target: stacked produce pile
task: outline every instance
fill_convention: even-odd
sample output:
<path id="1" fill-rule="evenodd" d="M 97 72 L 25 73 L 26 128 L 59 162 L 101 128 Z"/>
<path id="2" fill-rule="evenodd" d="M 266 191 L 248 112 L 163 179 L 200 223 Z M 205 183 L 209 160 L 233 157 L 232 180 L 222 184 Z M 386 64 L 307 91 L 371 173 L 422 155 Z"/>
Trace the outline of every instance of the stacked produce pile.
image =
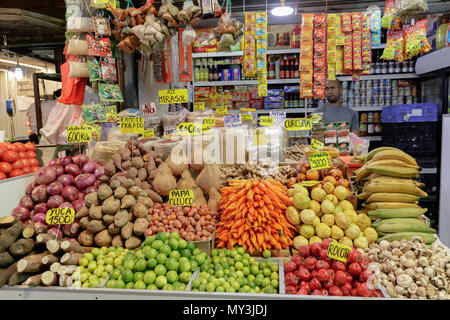
<path id="1" fill-rule="evenodd" d="M 155 236 L 151 236 L 147 237 L 138 250 L 131 250 L 127 252 L 123 258 L 122 262 L 118 261 L 117 266 L 110 274 L 110 280 L 106 283 L 106 287 L 111 288 L 118 288 L 160 290 L 175 290 L 184 291 L 192 276 L 192 273 L 198 269 L 198 265 L 202 265 L 208 259 L 207 254 L 196 248 L 192 242 L 188 242 L 181 238 L 177 232 L 169 233 L 159 233 Z"/>
<path id="2" fill-rule="evenodd" d="M 353 205 L 350 201 L 346 200 L 350 193 L 349 189 L 340 184 L 332 175 L 324 177 L 322 183 L 316 185 L 308 188 L 304 187 L 299 184 L 288 190 L 288 195 L 293 199 L 293 206 L 287 207 L 286 216 L 289 222 L 296 227 L 297 231 L 300 235 L 294 238 L 293 245 L 297 250 L 302 246 L 319 242 L 330 237 L 342 243 L 359 248 L 367 248 L 369 243 L 376 241 L 378 237 L 377 233 L 371 226 L 371 219 L 365 214 L 357 214 Z M 309 170 L 305 175 L 313 175 Z M 319 171 L 313 171 L 317 176 Z"/>
<path id="3" fill-rule="evenodd" d="M 428 299 L 450 299 L 450 254 L 448 249 L 436 242 L 430 246 L 426 244 L 421 236 L 415 236 L 408 240 L 394 241 L 390 242 L 383 240 L 376 244 L 372 244 L 365 252 L 369 260 L 372 261 L 369 265 L 375 276 L 376 282 L 384 287 L 390 297 L 395 298 Z"/>
<path id="4" fill-rule="evenodd" d="M 295 145 L 288 147 L 283 148 L 283 158 L 285 161 L 289 160 L 298 162 L 307 160 L 306 154 L 309 149 L 309 145 L 303 145 L 295 144 Z"/>
<path id="5" fill-rule="evenodd" d="M 325 239 L 320 243 L 316 242 L 312 244 L 299 247 L 299 253 L 293 256 L 289 261 L 284 263 L 286 294 L 313 295 L 349 296 L 372 297 L 383 297 L 380 291 L 370 288 L 367 281 L 372 274 L 368 269 L 369 259 L 363 257 L 360 251 L 354 249 L 347 254 L 348 263 L 346 263 L 326 257 L 329 243 L 336 240 Z"/>
<path id="6" fill-rule="evenodd" d="M 340 185 L 346 187 L 352 193 L 351 186 L 349 180 L 344 178 L 344 173 L 332 163 L 332 167 L 327 169 L 317 170 L 312 170 L 309 161 L 305 162 L 301 162 L 296 170 L 296 175 L 287 181 L 287 185 L 290 189 L 294 184 L 301 182 L 308 181 L 321 181 L 316 186 L 324 187 L 323 186 L 324 183 L 329 182 L 336 186 Z"/>
<path id="7" fill-rule="evenodd" d="M 421 218 L 426 211 L 417 204 L 420 197 L 427 197 L 426 193 L 419 188 L 424 185 L 413 180 L 421 172 L 415 159 L 397 148 L 383 147 L 374 150 L 364 157 L 365 164 L 356 173 L 355 179 L 360 185 L 361 192 L 358 198 L 364 201 L 364 210 L 369 216 L 382 219 L 373 223 L 380 237 L 389 241 L 396 240 L 409 239 L 415 235 L 420 235 L 428 243 L 433 243 L 436 230 L 428 227 Z"/>
<path id="8" fill-rule="evenodd" d="M 279 183 L 273 180 L 261 180 L 255 179 L 249 180 L 229 181 L 229 186 L 221 189 L 220 210 L 220 221 L 216 230 L 217 248 L 221 248 L 226 247 L 230 250 L 237 244 L 252 254 L 256 251 L 261 252 L 272 249 L 280 249 L 285 248 L 292 244 L 292 239 L 295 229 L 287 220 L 285 216 L 286 208 L 292 204 L 292 200 L 287 196 L 285 187 Z"/>
<path id="9" fill-rule="evenodd" d="M 279 268 L 278 263 L 273 263 L 271 260 L 257 261 L 252 257 L 241 247 L 237 247 L 232 250 L 222 249 L 218 250 L 214 249 L 211 253 L 211 258 L 207 257 L 206 261 L 200 267 L 201 272 L 198 278 L 192 280 L 192 291 L 223 292 L 260 293 L 274 294 L 278 293 L 279 283 Z"/>
<path id="10" fill-rule="evenodd" d="M 37 171 L 39 167 L 38 159 L 37 161 L 36 156 L 36 145 L 30 142 L 24 144 L 19 142 L 12 143 L 7 142 L 3 143 L 0 143 L 0 180 L 3 180 L 9 178 L 31 173 Z"/>

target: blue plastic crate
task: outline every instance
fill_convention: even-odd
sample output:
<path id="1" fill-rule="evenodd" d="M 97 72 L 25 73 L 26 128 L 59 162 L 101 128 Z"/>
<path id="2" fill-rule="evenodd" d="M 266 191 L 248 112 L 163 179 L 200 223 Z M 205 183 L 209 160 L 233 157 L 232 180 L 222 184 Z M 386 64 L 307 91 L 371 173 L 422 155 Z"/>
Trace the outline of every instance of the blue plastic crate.
<path id="1" fill-rule="evenodd" d="M 438 105 L 435 103 L 420 103 L 418 104 L 404 104 L 384 107 L 382 111 L 382 122 L 385 123 L 418 122 L 434 122 L 438 120 Z"/>

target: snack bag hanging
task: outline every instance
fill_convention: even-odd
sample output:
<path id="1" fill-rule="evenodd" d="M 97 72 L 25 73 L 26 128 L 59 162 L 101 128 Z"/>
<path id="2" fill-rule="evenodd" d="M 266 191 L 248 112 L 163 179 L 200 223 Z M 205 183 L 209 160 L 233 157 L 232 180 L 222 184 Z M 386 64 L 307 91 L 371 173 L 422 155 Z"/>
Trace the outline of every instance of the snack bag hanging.
<path id="1" fill-rule="evenodd" d="M 428 41 L 426 36 L 427 20 L 423 18 L 423 20 L 418 21 L 412 26 L 407 27 L 404 32 L 405 44 L 405 58 L 409 59 L 419 54 L 427 53 L 432 49 Z"/>
<path id="2" fill-rule="evenodd" d="M 404 45 L 404 31 L 387 31 L 387 40 L 385 48 L 381 57 L 379 58 L 386 60 L 395 60 L 401 62 L 404 60 L 404 55 L 403 51 Z"/>
<path id="3" fill-rule="evenodd" d="M 110 43 L 110 39 L 108 38 L 102 38 L 98 40 L 93 37 L 94 36 L 86 35 L 86 38 L 88 50 L 88 55 L 93 56 L 108 57 L 112 57 L 112 53 Z"/>
<path id="4" fill-rule="evenodd" d="M 428 10 L 427 0 L 400 0 L 398 7 L 399 13 L 404 14 L 412 14 L 417 13 L 424 12 Z"/>
<path id="5" fill-rule="evenodd" d="M 346 33 L 347 32 L 351 32 L 352 30 L 352 24 L 351 13 L 341 13 L 342 27 L 342 32 Z"/>
<path id="6" fill-rule="evenodd" d="M 399 0 L 386 0 L 386 2 L 384 14 L 381 21 L 381 27 L 386 29 L 393 30 L 401 30 L 401 15 L 399 12 L 398 6 L 399 4 Z"/>

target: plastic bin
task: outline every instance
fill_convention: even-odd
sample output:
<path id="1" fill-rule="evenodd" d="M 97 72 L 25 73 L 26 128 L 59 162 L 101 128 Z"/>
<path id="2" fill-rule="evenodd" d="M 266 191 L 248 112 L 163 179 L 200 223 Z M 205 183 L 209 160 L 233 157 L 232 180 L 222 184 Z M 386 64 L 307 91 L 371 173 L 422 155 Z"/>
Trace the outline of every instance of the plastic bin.
<path id="1" fill-rule="evenodd" d="M 389 146 L 398 148 L 408 153 L 418 152 L 427 153 L 437 153 L 437 134 L 438 122 L 423 122 L 421 123 L 386 123 L 383 125 L 382 138 L 382 146 Z"/>
<path id="2" fill-rule="evenodd" d="M 352 177 L 354 171 L 362 167 L 364 165 L 361 163 L 352 163 L 351 160 L 355 157 L 353 156 L 340 156 L 339 159 L 346 163 L 348 168 L 348 173 L 349 177 Z"/>
<path id="3" fill-rule="evenodd" d="M 391 123 L 414 122 L 434 122 L 438 120 L 438 105 L 434 103 L 422 103 L 418 104 L 404 104 L 384 107 L 382 111 L 382 123 Z"/>

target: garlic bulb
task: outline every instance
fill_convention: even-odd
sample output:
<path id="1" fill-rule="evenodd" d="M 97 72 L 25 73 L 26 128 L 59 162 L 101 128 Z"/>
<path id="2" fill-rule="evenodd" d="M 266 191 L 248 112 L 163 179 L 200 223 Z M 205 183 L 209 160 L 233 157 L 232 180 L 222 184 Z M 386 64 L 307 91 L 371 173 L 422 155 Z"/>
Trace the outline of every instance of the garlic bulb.
<path id="1" fill-rule="evenodd" d="M 408 288 L 411 284 L 413 280 L 412 279 L 408 274 L 401 274 L 397 276 L 396 281 L 397 285 L 398 285 L 404 288 Z"/>

